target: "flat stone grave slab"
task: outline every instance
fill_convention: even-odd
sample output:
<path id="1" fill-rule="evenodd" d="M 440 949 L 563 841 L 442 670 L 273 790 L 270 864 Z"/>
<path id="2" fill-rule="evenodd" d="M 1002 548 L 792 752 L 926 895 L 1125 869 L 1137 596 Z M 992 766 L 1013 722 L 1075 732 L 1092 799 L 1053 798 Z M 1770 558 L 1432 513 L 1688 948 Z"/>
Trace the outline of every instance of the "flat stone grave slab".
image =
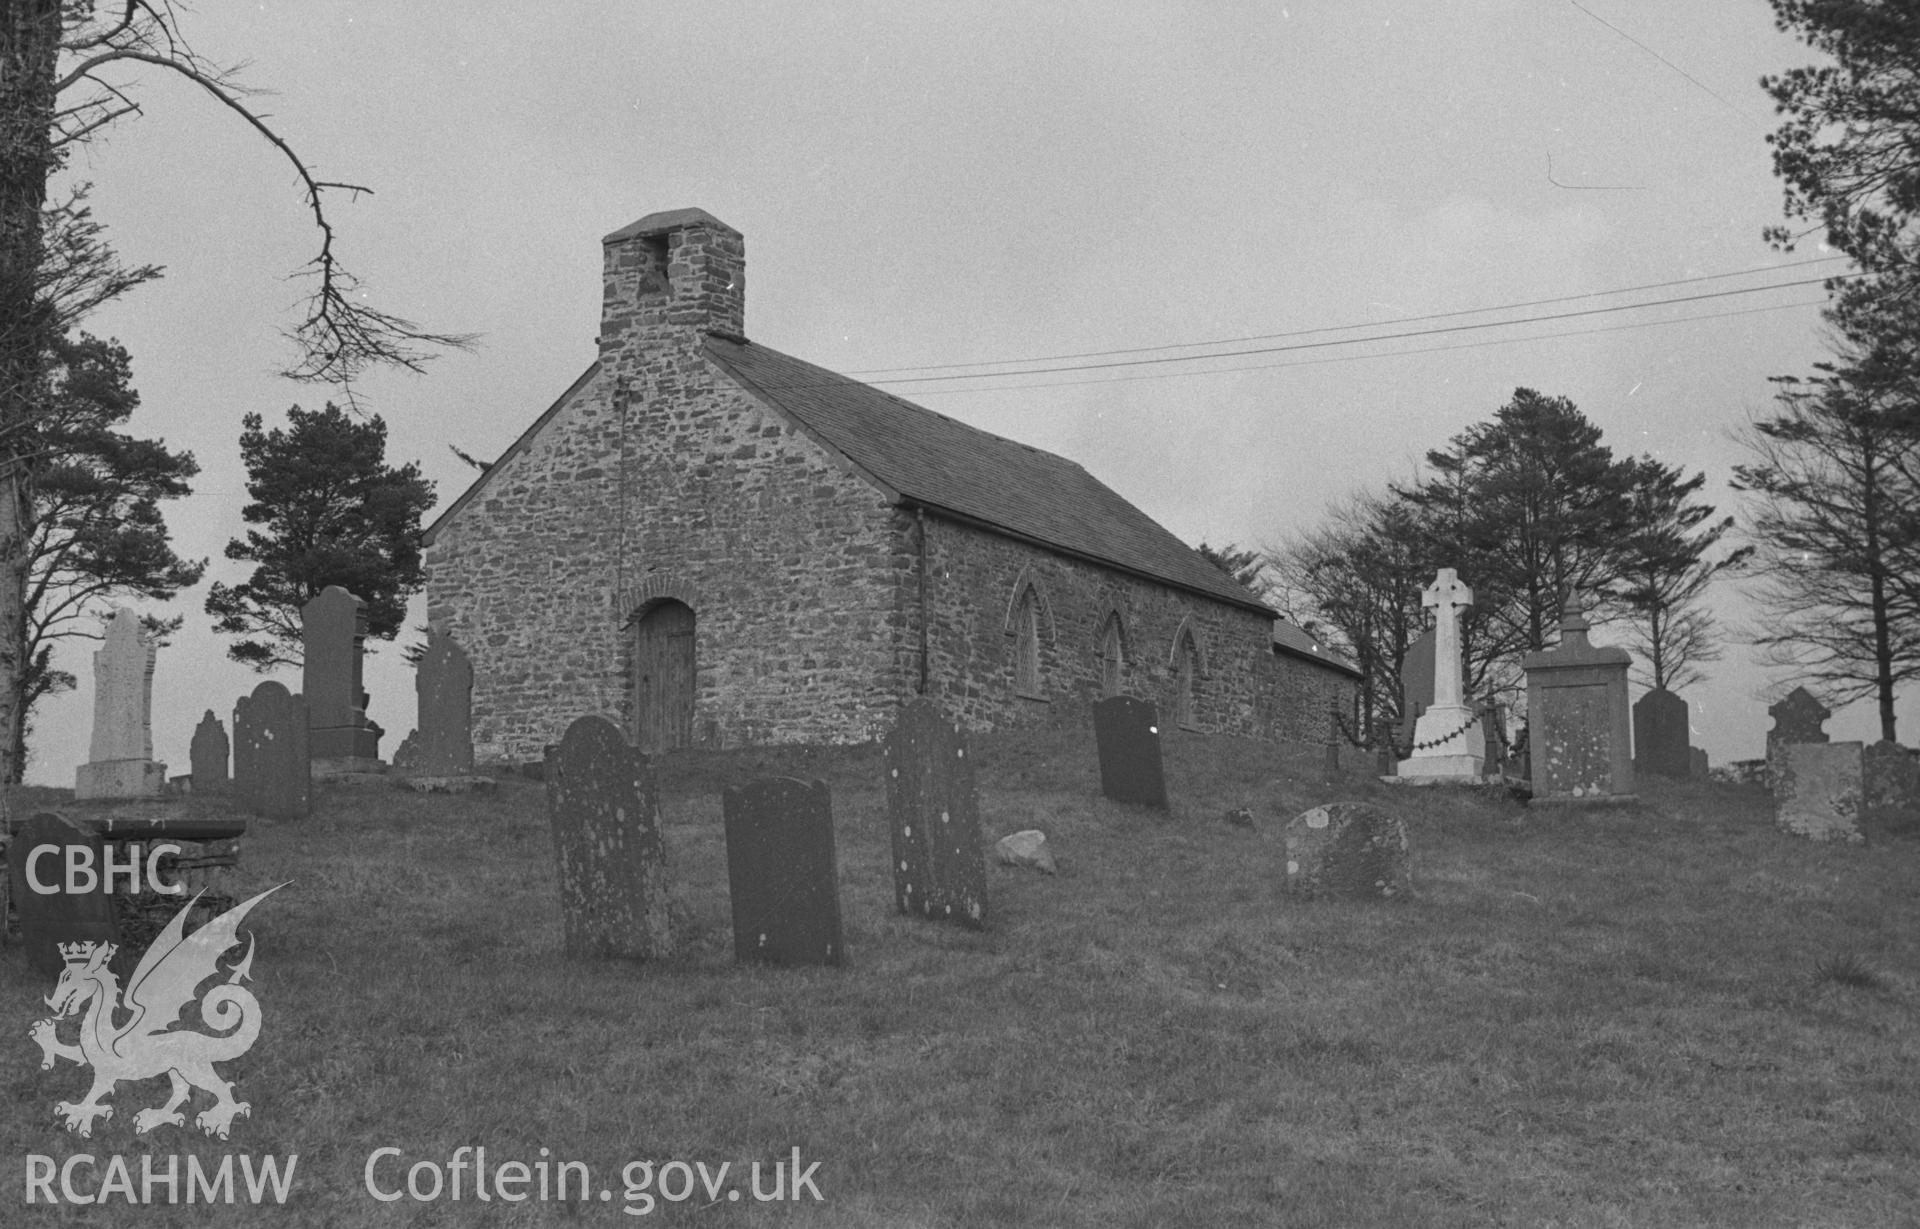
<path id="1" fill-rule="evenodd" d="M 842 965 L 845 960 L 830 793 L 825 782 L 769 777 L 724 790 L 722 800 L 736 960 L 763 961 L 781 965 Z"/>
<path id="2" fill-rule="evenodd" d="M 1777 824 L 1785 831 L 1817 841 L 1842 841 L 1858 843 L 1864 840 L 1858 824 L 1863 798 L 1862 743 L 1856 741 L 1835 743 L 1794 743 L 1780 748 L 1781 760 L 1773 783 Z"/>
<path id="3" fill-rule="evenodd" d="M 1118 802 L 1168 809 L 1157 707 L 1150 701 L 1130 696 L 1116 696 L 1096 702 L 1092 709 L 1103 795 Z"/>
<path id="4" fill-rule="evenodd" d="M 606 957 L 645 960 L 665 956 L 671 949 L 665 848 L 660 829 L 656 782 L 649 760 L 607 719 L 591 715 L 572 722 L 559 744 L 548 748 L 544 776 L 549 821 L 554 840 L 565 937 L 564 950 L 569 957 Z"/>
<path id="5" fill-rule="evenodd" d="M 31 816 L 14 835 L 9 847 L 8 885 L 19 920 L 28 964 L 36 973 L 57 978 L 65 965 L 58 945 L 86 941 L 119 943 L 120 938 L 111 897 L 96 884 L 90 893 L 65 892 L 67 847 L 85 848 L 85 864 L 98 873 L 102 865 L 102 842 L 98 834 L 58 813 L 44 812 Z M 51 894 L 35 890 L 28 878 L 29 870 L 43 887 L 57 887 Z M 36 850 L 50 846 L 60 851 L 34 857 Z"/>
<path id="6" fill-rule="evenodd" d="M 902 912 L 983 930 L 987 914 L 987 892 L 973 763 L 962 728 L 943 714 L 935 703 L 921 696 L 905 704 L 883 747 L 897 909 Z"/>
<path id="7" fill-rule="evenodd" d="M 280 682 L 266 681 L 257 686 L 251 696 L 240 698 L 234 713 L 234 788 L 257 814 L 273 818 L 301 818 L 311 813 L 312 764 L 309 753 L 307 711 L 304 696 L 291 693 Z"/>
<path id="8" fill-rule="evenodd" d="M 1310 809 L 1289 822 L 1283 834 L 1286 863 L 1284 887 L 1289 894 L 1306 898 L 1389 899 L 1407 894 L 1410 888 L 1409 844 L 1405 825 L 1399 816 L 1362 802 L 1337 802 Z"/>

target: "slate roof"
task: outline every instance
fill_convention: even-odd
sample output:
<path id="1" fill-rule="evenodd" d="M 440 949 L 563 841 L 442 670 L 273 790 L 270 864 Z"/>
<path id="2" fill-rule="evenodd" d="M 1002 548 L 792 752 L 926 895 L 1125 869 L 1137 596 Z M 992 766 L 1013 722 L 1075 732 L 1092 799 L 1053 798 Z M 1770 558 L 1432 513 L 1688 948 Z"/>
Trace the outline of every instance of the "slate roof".
<path id="1" fill-rule="evenodd" d="M 722 369 L 893 492 L 897 499 L 1245 608 L 1272 615 L 1251 593 L 1076 463 L 1056 455 L 977 429 L 865 384 L 742 339 L 708 333 L 704 350 Z"/>
<path id="2" fill-rule="evenodd" d="M 1272 628 L 1272 639 L 1275 650 L 1286 655 L 1313 662 L 1356 677 L 1361 677 L 1361 671 L 1340 655 L 1327 648 L 1304 629 L 1277 619 Z"/>

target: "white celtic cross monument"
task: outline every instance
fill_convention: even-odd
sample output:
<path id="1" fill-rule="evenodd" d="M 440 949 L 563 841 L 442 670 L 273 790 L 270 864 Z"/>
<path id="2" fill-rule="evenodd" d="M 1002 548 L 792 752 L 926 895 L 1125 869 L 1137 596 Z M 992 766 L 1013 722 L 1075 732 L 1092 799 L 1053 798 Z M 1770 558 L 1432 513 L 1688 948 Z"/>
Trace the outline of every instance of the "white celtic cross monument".
<path id="1" fill-rule="evenodd" d="M 1451 568 L 1439 570 L 1434 584 L 1422 592 L 1423 607 L 1435 610 L 1435 654 L 1434 703 L 1417 719 L 1411 756 L 1398 765 L 1397 775 L 1404 778 L 1478 778 L 1484 770 L 1484 737 L 1476 725 L 1474 710 L 1464 703 L 1459 622 L 1459 612 L 1472 605 L 1472 593 Z"/>

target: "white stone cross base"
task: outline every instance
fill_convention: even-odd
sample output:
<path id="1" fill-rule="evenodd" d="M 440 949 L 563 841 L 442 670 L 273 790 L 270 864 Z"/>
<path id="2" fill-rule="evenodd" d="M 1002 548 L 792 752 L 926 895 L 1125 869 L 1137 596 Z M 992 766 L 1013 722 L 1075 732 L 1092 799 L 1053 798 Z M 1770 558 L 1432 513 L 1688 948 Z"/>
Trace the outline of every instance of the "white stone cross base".
<path id="1" fill-rule="evenodd" d="M 166 764 L 144 759 L 123 759 L 84 763 L 77 768 L 75 800 L 117 798 L 157 797 L 164 794 L 166 785 Z"/>
<path id="2" fill-rule="evenodd" d="M 1436 705 L 1427 709 L 1417 720 L 1414 735 L 1416 748 L 1408 759 L 1400 761 L 1397 770 L 1398 777 L 1441 778 L 1478 778 L 1484 771 L 1483 739 L 1471 708 L 1460 705 Z M 1444 739 L 1436 745 L 1421 746 Z"/>

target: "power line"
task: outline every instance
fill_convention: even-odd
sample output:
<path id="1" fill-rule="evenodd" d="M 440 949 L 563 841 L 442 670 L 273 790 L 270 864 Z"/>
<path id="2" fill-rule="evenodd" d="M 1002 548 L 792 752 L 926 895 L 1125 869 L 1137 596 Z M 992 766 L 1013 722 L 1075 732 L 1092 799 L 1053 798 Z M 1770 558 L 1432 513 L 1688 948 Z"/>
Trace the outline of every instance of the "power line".
<path id="1" fill-rule="evenodd" d="M 997 360 L 988 360 L 856 370 L 843 373 L 852 376 L 869 376 L 911 371 L 944 371 L 975 367 L 1063 361 L 1085 358 L 1101 358 L 1119 355 L 1156 353 L 1168 350 L 1242 344 L 1445 319 L 1563 303 L 1703 283 L 1845 260 L 1842 255 L 1815 258 L 1762 268 L 1699 276 L 1620 288 L 1414 316 L 1386 322 L 1376 321 L 1201 341 Z"/>
<path id="2" fill-rule="evenodd" d="M 1481 322 L 1360 337 L 1220 352 L 1211 354 L 1130 359 L 1055 367 L 1035 367 L 999 372 L 983 372 L 917 377 L 868 382 L 883 385 L 944 383 L 964 380 L 1195 362 L 1210 359 L 1254 356 L 1472 331 L 1575 318 L 1730 297 L 1823 283 L 1840 279 L 1811 278 L 1763 286 L 1702 293 L 1652 301 L 1531 316 L 1513 320 Z M 1840 277 L 1865 276 L 1854 272 Z"/>
<path id="3" fill-rule="evenodd" d="M 1556 332 L 1364 354 L 1339 355 L 1277 363 L 1254 364 L 1197 371 L 1180 371 L 1105 378 L 1003 386 L 929 389 L 914 394 L 920 396 L 984 393 L 1074 387 L 1125 382 L 1186 378 L 1347 362 L 1354 362 L 1563 338 L 1773 312 L 1823 304 L 1826 300 L 1804 300 L 1792 303 L 1590 328 L 1564 330 Z"/>

